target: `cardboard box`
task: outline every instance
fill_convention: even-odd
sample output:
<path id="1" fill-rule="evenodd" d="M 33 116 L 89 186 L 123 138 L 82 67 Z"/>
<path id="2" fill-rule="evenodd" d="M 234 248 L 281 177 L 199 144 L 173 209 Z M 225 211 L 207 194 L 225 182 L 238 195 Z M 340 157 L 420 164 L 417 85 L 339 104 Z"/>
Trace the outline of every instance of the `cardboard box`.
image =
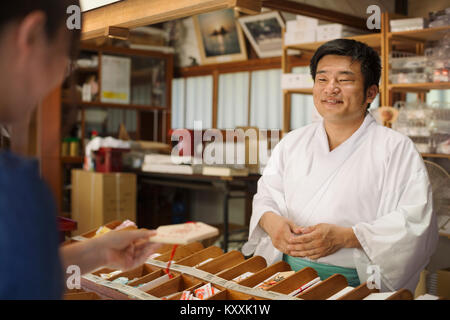
<path id="1" fill-rule="evenodd" d="M 72 170 L 72 214 L 71 218 L 78 222 L 78 228 L 72 235 L 79 235 L 104 225 L 108 222 L 115 220 L 123 221 L 128 219 L 132 221 L 136 221 L 136 175 L 131 173 L 102 173 L 80 170 Z"/>
<path id="2" fill-rule="evenodd" d="M 288 89 L 311 88 L 314 86 L 314 82 L 310 74 L 292 73 L 283 73 L 281 79 L 281 87 L 283 90 Z"/>
<path id="3" fill-rule="evenodd" d="M 316 41 L 328 41 L 340 38 L 343 38 L 362 34 L 363 32 L 361 30 L 349 27 L 339 24 L 324 24 L 326 25 L 321 25 L 317 27 L 316 36 Z"/>
<path id="4" fill-rule="evenodd" d="M 289 32 L 293 32 L 301 30 L 314 30 L 318 25 L 318 19 L 306 17 L 304 16 L 297 16 L 295 20 L 292 20 L 286 21 L 286 31 Z"/>
<path id="5" fill-rule="evenodd" d="M 292 45 L 314 42 L 316 41 L 316 30 L 314 29 L 305 29 L 303 30 L 289 31 L 285 33 L 284 44 L 285 46 Z"/>
<path id="6" fill-rule="evenodd" d="M 420 17 L 418 18 L 396 19 L 390 21 L 391 32 L 397 32 L 415 30 L 419 30 L 424 28 L 425 26 L 425 22 L 424 18 Z"/>
<path id="7" fill-rule="evenodd" d="M 441 297 L 442 298 L 450 299 L 450 268 L 445 268 L 447 269 L 442 269 L 437 271 L 437 296 Z"/>

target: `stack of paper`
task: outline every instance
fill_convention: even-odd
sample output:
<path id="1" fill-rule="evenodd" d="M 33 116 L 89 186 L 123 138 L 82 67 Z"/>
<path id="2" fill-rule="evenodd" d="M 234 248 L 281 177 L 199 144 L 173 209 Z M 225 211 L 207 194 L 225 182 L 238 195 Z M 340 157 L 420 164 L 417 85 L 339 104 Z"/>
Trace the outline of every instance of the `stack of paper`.
<path id="1" fill-rule="evenodd" d="M 193 167 L 190 165 L 191 161 L 191 157 L 184 157 L 167 155 L 157 154 L 150 154 L 145 156 L 143 164 L 141 170 L 147 172 L 158 172 L 162 173 L 183 174 L 193 174 L 194 172 Z"/>
<path id="2" fill-rule="evenodd" d="M 242 167 L 244 168 L 238 168 L 222 166 L 203 166 L 202 170 L 202 174 L 204 175 L 215 176 L 248 176 L 249 172 L 248 168 Z"/>

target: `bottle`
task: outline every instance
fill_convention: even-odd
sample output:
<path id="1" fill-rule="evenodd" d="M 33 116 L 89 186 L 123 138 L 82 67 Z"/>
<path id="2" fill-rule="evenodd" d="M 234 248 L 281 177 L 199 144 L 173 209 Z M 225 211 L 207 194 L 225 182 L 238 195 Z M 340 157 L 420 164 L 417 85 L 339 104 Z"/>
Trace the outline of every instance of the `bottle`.
<path id="1" fill-rule="evenodd" d="M 69 156 L 69 138 L 64 138 L 62 142 L 61 156 L 65 157 L 68 156 Z"/>
<path id="2" fill-rule="evenodd" d="M 79 139 L 77 138 L 70 138 L 70 151 L 69 153 L 71 157 L 75 157 L 79 155 Z"/>

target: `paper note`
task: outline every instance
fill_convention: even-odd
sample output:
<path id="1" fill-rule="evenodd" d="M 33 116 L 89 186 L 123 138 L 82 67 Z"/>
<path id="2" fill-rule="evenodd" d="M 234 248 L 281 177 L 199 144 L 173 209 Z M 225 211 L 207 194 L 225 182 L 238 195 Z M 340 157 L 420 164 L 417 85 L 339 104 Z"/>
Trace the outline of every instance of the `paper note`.
<path id="1" fill-rule="evenodd" d="M 326 299 L 329 300 L 336 300 L 341 297 L 343 296 L 354 289 L 354 288 L 349 286 L 345 288 L 328 298 Z"/>
<path id="2" fill-rule="evenodd" d="M 245 272 L 245 273 L 238 276 L 231 280 L 235 282 L 236 282 L 236 283 L 241 281 L 253 275 L 255 273 L 249 272 Z"/>
<path id="3" fill-rule="evenodd" d="M 261 288 L 259 289 L 267 290 L 272 286 L 281 281 L 285 279 L 296 272 L 292 271 L 288 271 L 286 272 L 278 272 L 271 276 L 254 287 L 255 288 Z"/>
<path id="4" fill-rule="evenodd" d="M 107 102 L 129 104 L 130 102 L 130 88 L 131 60 L 130 58 L 102 55 L 101 64 L 102 65 L 101 72 L 101 102 Z"/>
<path id="5" fill-rule="evenodd" d="M 381 293 L 372 293 L 370 294 L 362 300 L 385 300 L 395 293 L 396 292 L 385 292 Z"/>

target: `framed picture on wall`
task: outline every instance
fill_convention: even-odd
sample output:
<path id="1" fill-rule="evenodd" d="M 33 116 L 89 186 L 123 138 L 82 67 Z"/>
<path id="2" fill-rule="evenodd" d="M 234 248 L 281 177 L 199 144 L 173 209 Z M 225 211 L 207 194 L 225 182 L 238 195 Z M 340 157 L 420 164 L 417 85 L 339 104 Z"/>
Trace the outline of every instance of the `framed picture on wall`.
<path id="1" fill-rule="evenodd" d="M 252 15 L 240 17 L 238 20 L 252 46 L 260 58 L 274 57 L 282 55 L 282 29 L 285 25 L 284 21 L 279 12 L 275 11 L 269 12 L 257 15 Z"/>
<path id="2" fill-rule="evenodd" d="M 235 13 L 233 9 L 226 9 L 202 14 L 193 17 L 200 54 L 202 64 L 207 64 L 246 60 L 247 54 L 245 46 L 245 42 L 242 30 L 235 18 Z"/>

